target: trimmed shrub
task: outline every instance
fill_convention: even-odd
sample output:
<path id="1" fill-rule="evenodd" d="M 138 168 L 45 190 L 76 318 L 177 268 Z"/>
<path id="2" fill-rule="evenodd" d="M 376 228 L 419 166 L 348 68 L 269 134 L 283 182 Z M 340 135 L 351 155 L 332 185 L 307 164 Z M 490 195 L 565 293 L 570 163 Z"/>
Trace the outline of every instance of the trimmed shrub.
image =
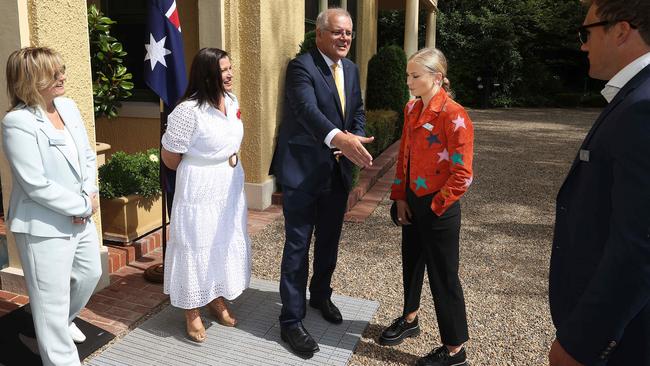
<path id="1" fill-rule="evenodd" d="M 299 51 L 296 55 L 296 57 L 300 55 L 311 51 L 311 50 L 316 48 L 316 32 L 312 30 L 313 31 L 306 32 L 304 38 L 303 42 L 299 45 Z"/>
<path id="2" fill-rule="evenodd" d="M 380 49 L 368 62 L 368 69 L 366 93 L 366 110 L 391 110 L 397 112 L 398 116 L 402 117 L 403 109 L 409 98 L 408 88 L 406 84 L 406 56 L 404 52 L 400 47 L 394 45 L 390 45 Z"/>
<path id="3" fill-rule="evenodd" d="M 155 196 L 161 192 L 159 174 L 160 167 L 159 162 L 159 151 L 155 147 L 144 152 L 139 152 L 132 154 L 128 154 L 122 151 L 116 152 L 109 161 L 98 169 L 99 180 L 100 196 L 108 199 L 135 194 L 140 195 L 146 198 Z"/>
<path id="4" fill-rule="evenodd" d="M 369 153 L 374 157 L 378 156 L 382 152 L 396 140 L 396 133 L 399 117 L 397 112 L 390 110 L 370 110 L 366 112 L 366 124 L 365 126 L 366 136 L 374 136 L 375 138 L 374 142 L 365 146 Z"/>

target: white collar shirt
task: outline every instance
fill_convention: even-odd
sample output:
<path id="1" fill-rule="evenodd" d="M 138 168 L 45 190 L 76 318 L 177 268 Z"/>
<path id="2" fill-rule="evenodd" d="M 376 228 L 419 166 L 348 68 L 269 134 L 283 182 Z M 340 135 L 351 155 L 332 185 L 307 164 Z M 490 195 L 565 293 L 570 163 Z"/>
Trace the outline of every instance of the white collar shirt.
<path id="1" fill-rule="evenodd" d="M 611 102 L 621 89 L 635 76 L 648 65 L 650 65 L 650 51 L 635 60 L 622 69 L 613 77 L 608 82 L 601 92 L 601 93 L 608 103 Z"/>

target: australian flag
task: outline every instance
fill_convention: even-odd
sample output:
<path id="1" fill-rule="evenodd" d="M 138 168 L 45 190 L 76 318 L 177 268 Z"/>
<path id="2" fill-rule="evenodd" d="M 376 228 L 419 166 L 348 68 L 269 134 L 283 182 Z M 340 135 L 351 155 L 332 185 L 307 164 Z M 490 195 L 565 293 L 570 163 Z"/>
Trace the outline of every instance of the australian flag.
<path id="1" fill-rule="evenodd" d="M 148 12 L 147 31 L 145 37 L 145 45 L 146 52 L 144 70 L 144 78 L 146 83 L 164 102 L 166 106 L 164 116 L 173 108 L 184 93 L 187 85 L 185 69 L 183 41 L 181 31 L 180 21 L 175 0 L 148 0 Z M 161 175 L 162 183 L 167 199 L 167 207 L 171 209 L 175 187 L 175 171 L 167 169 L 161 161 Z M 161 123 L 166 122 L 166 116 Z"/>
<path id="2" fill-rule="evenodd" d="M 185 69 L 183 42 L 179 17 L 175 0 L 148 0 L 148 14 L 147 31 L 145 43 L 146 54 L 145 59 L 144 78 L 146 83 L 164 102 L 169 109 L 173 109 L 176 104 L 185 91 L 187 84 Z"/>

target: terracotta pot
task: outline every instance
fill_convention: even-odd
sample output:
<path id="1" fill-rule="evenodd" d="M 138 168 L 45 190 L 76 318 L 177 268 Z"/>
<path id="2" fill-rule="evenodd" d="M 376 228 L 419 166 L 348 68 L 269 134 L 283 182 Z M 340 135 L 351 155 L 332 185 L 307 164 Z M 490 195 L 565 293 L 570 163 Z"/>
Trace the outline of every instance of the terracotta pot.
<path id="1" fill-rule="evenodd" d="M 130 242 L 162 226 L 162 196 L 158 195 L 148 199 L 138 195 L 130 195 L 109 199 L 100 198 L 101 216 L 103 235 L 103 239 L 125 243 Z"/>

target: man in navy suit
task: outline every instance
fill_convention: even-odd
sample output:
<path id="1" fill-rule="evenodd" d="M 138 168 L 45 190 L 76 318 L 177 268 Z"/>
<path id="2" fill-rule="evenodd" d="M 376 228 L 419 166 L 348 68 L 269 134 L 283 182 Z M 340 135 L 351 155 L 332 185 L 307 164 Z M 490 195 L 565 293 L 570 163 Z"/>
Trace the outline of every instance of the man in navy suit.
<path id="1" fill-rule="evenodd" d="M 280 294 L 283 303 L 280 318 L 282 339 L 299 355 L 310 358 L 320 348 L 302 325 L 306 309 L 306 291 L 309 268 L 308 255 L 312 234 L 315 233 L 313 272 L 310 284 L 310 306 L 318 309 L 326 320 L 336 324 L 343 322 L 340 312 L 331 300 L 331 280 L 336 264 L 339 240 L 351 182 L 353 164 L 363 167 L 372 165 L 372 158 L 362 144 L 372 142 L 372 138 L 363 137 L 365 120 L 357 66 L 346 58 L 354 35 L 351 17 L 347 11 L 335 7 L 319 14 L 316 23 L 316 42 L 317 48 L 296 58 L 289 63 L 286 74 L 284 113 L 271 169 L 282 189 L 285 224 L 285 243 L 281 267 Z"/>
<path id="2" fill-rule="evenodd" d="M 589 76 L 597 79 L 609 80 L 602 92 L 608 104 L 587 135 L 557 197 L 556 221 L 550 268 L 549 287 L 550 310 L 557 333 L 549 354 L 549 365 L 554 366 L 595 365 L 650 365 L 650 0 L 593 0 L 579 32 L 583 51 L 587 52 L 590 64 Z"/>

